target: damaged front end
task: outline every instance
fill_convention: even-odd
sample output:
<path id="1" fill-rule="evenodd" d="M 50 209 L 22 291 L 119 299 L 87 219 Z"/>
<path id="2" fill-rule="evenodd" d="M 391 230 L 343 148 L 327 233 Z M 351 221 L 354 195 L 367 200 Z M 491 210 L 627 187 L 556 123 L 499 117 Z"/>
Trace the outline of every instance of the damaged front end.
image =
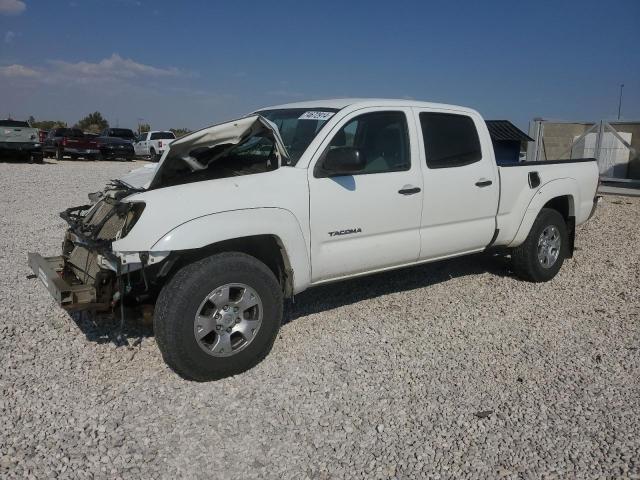
<path id="1" fill-rule="evenodd" d="M 140 202 L 125 202 L 121 200 L 139 190 L 115 179 L 107 186 L 106 191 L 88 195 L 92 203 L 67 209 L 59 214 L 69 225 L 62 246 L 62 255 L 53 257 L 44 257 L 36 253 L 28 253 L 29 265 L 34 273 L 47 288 L 59 305 L 68 310 L 109 310 L 127 295 L 149 292 L 145 268 L 149 257 L 142 252 L 135 267 L 127 265 L 125 261 L 112 251 L 112 243 L 125 236 L 135 224 L 145 208 L 145 204 Z"/>

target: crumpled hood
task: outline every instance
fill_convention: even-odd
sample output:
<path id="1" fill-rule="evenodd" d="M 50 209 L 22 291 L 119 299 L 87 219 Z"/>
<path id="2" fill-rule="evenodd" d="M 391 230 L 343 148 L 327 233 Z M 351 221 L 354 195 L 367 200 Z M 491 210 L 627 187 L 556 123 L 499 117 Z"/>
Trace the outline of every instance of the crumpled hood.
<path id="1" fill-rule="evenodd" d="M 131 171 L 120 178 L 120 180 L 135 189 L 142 190 L 147 190 L 151 182 L 159 165 L 157 164 L 148 164 L 142 167 Z"/>
<path id="2" fill-rule="evenodd" d="M 190 155 L 191 151 L 200 147 L 211 148 L 221 144 L 236 145 L 250 137 L 268 130 L 273 136 L 279 156 L 279 164 L 288 163 L 289 156 L 276 125 L 258 114 L 206 128 L 177 139 L 172 142 L 169 149 L 164 155 L 155 171 L 154 177 L 145 188 L 157 186 L 158 180 L 163 172 L 178 162 L 185 164 L 193 171 L 204 170 L 208 166 L 202 164 L 195 158 Z"/>

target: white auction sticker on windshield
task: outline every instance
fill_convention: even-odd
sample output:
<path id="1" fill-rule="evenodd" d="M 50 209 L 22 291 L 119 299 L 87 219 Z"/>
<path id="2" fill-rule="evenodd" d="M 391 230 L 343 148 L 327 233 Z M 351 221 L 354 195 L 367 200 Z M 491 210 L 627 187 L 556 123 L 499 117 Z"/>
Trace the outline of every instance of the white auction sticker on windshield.
<path id="1" fill-rule="evenodd" d="M 314 120 L 325 121 L 332 117 L 335 112 L 319 111 L 305 111 L 299 118 L 299 120 Z"/>

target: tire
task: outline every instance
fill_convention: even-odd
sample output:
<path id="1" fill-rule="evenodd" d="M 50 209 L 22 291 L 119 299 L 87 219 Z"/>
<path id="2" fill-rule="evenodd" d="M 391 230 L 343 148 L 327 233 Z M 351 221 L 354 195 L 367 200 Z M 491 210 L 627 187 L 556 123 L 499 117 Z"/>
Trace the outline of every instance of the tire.
<path id="1" fill-rule="evenodd" d="M 251 256 L 236 252 L 226 252 L 211 256 L 183 267 L 163 288 L 157 300 L 153 322 L 156 341 L 165 361 L 172 370 L 185 379 L 200 381 L 210 381 L 241 373 L 258 364 L 271 350 L 281 324 L 283 312 L 283 296 L 281 287 L 273 273 L 266 265 Z M 236 297 L 230 293 L 236 288 L 243 297 L 250 292 L 257 294 L 259 305 L 248 310 L 250 325 L 258 325 L 249 341 L 234 329 L 243 328 L 245 320 L 239 317 L 229 318 L 239 314 L 245 317 L 245 309 L 238 314 L 232 313 L 232 305 L 241 305 L 228 299 L 229 307 L 227 314 L 215 297 L 228 291 L 230 299 Z M 227 328 L 229 324 L 222 325 L 221 333 L 232 331 L 228 337 L 231 343 L 226 343 L 215 352 L 219 336 L 217 329 L 221 327 L 216 322 L 239 322 Z M 207 328 L 202 330 L 204 336 L 201 341 L 196 339 L 196 332 L 200 327 L 196 314 L 207 319 Z M 261 320 L 256 324 L 255 312 L 261 312 Z M 234 346 L 234 337 L 239 345 Z M 207 297 L 212 297 L 211 301 L 207 303 Z M 244 291 L 239 285 L 247 287 Z"/>
<path id="2" fill-rule="evenodd" d="M 157 154 L 156 155 L 155 149 L 151 148 L 150 151 L 150 160 L 157 163 L 160 159 L 161 156 Z"/>
<path id="3" fill-rule="evenodd" d="M 57 148 L 55 154 L 55 158 L 58 162 L 59 161 L 63 160 L 64 156 L 63 150 L 61 148 Z"/>
<path id="4" fill-rule="evenodd" d="M 553 209 L 543 208 L 534 222 L 525 242 L 511 251 L 513 269 L 520 278 L 532 282 L 545 282 L 553 279 L 560 269 L 566 257 L 569 244 L 567 227 L 563 216 L 557 211 Z M 558 246 L 555 238 L 560 242 Z M 553 259 L 556 251 L 558 255 Z"/>

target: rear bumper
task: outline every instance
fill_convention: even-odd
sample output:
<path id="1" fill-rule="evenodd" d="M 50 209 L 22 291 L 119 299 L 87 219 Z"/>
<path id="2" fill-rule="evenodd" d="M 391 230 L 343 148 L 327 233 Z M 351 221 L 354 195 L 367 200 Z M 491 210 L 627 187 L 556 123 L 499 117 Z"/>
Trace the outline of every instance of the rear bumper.
<path id="1" fill-rule="evenodd" d="M 65 149 L 64 147 L 64 154 L 75 155 L 83 156 L 86 155 L 98 155 L 101 151 L 97 149 L 75 148 L 66 147 Z"/>
<path id="2" fill-rule="evenodd" d="M 128 159 L 132 159 L 135 155 L 133 150 L 123 149 L 113 149 L 103 148 L 99 150 L 101 154 L 104 159 L 115 158 L 113 159 L 121 158 Z"/>
<path id="3" fill-rule="evenodd" d="M 41 159 L 43 155 L 41 144 L 17 142 L 0 142 L 0 156 L 14 158 L 24 158 L 28 157 L 37 159 Z"/>
<path id="4" fill-rule="evenodd" d="M 596 195 L 593 200 L 593 205 L 590 213 L 587 219 L 588 220 L 592 218 L 596 211 L 599 204 L 602 200 L 602 196 L 600 195 Z"/>
<path id="5" fill-rule="evenodd" d="M 37 253 L 28 253 L 28 262 L 30 267 L 33 272 L 47 289 L 55 301 L 63 308 L 69 311 L 73 311 L 89 309 L 101 310 L 110 308 L 109 303 L 96 303 L 96 291 L 94 287 L 89 285 L 83 284 L 79 279 L 69 272 L 65 265 L 66 260 L 63 256 L 51 257 L 43 257 Z"/>
<path id="6" fill-rule="evenodd" d="M 0 142 L 0 151 L 21 152 L 41 152 L 41 143 L 23 142 Z"/>

